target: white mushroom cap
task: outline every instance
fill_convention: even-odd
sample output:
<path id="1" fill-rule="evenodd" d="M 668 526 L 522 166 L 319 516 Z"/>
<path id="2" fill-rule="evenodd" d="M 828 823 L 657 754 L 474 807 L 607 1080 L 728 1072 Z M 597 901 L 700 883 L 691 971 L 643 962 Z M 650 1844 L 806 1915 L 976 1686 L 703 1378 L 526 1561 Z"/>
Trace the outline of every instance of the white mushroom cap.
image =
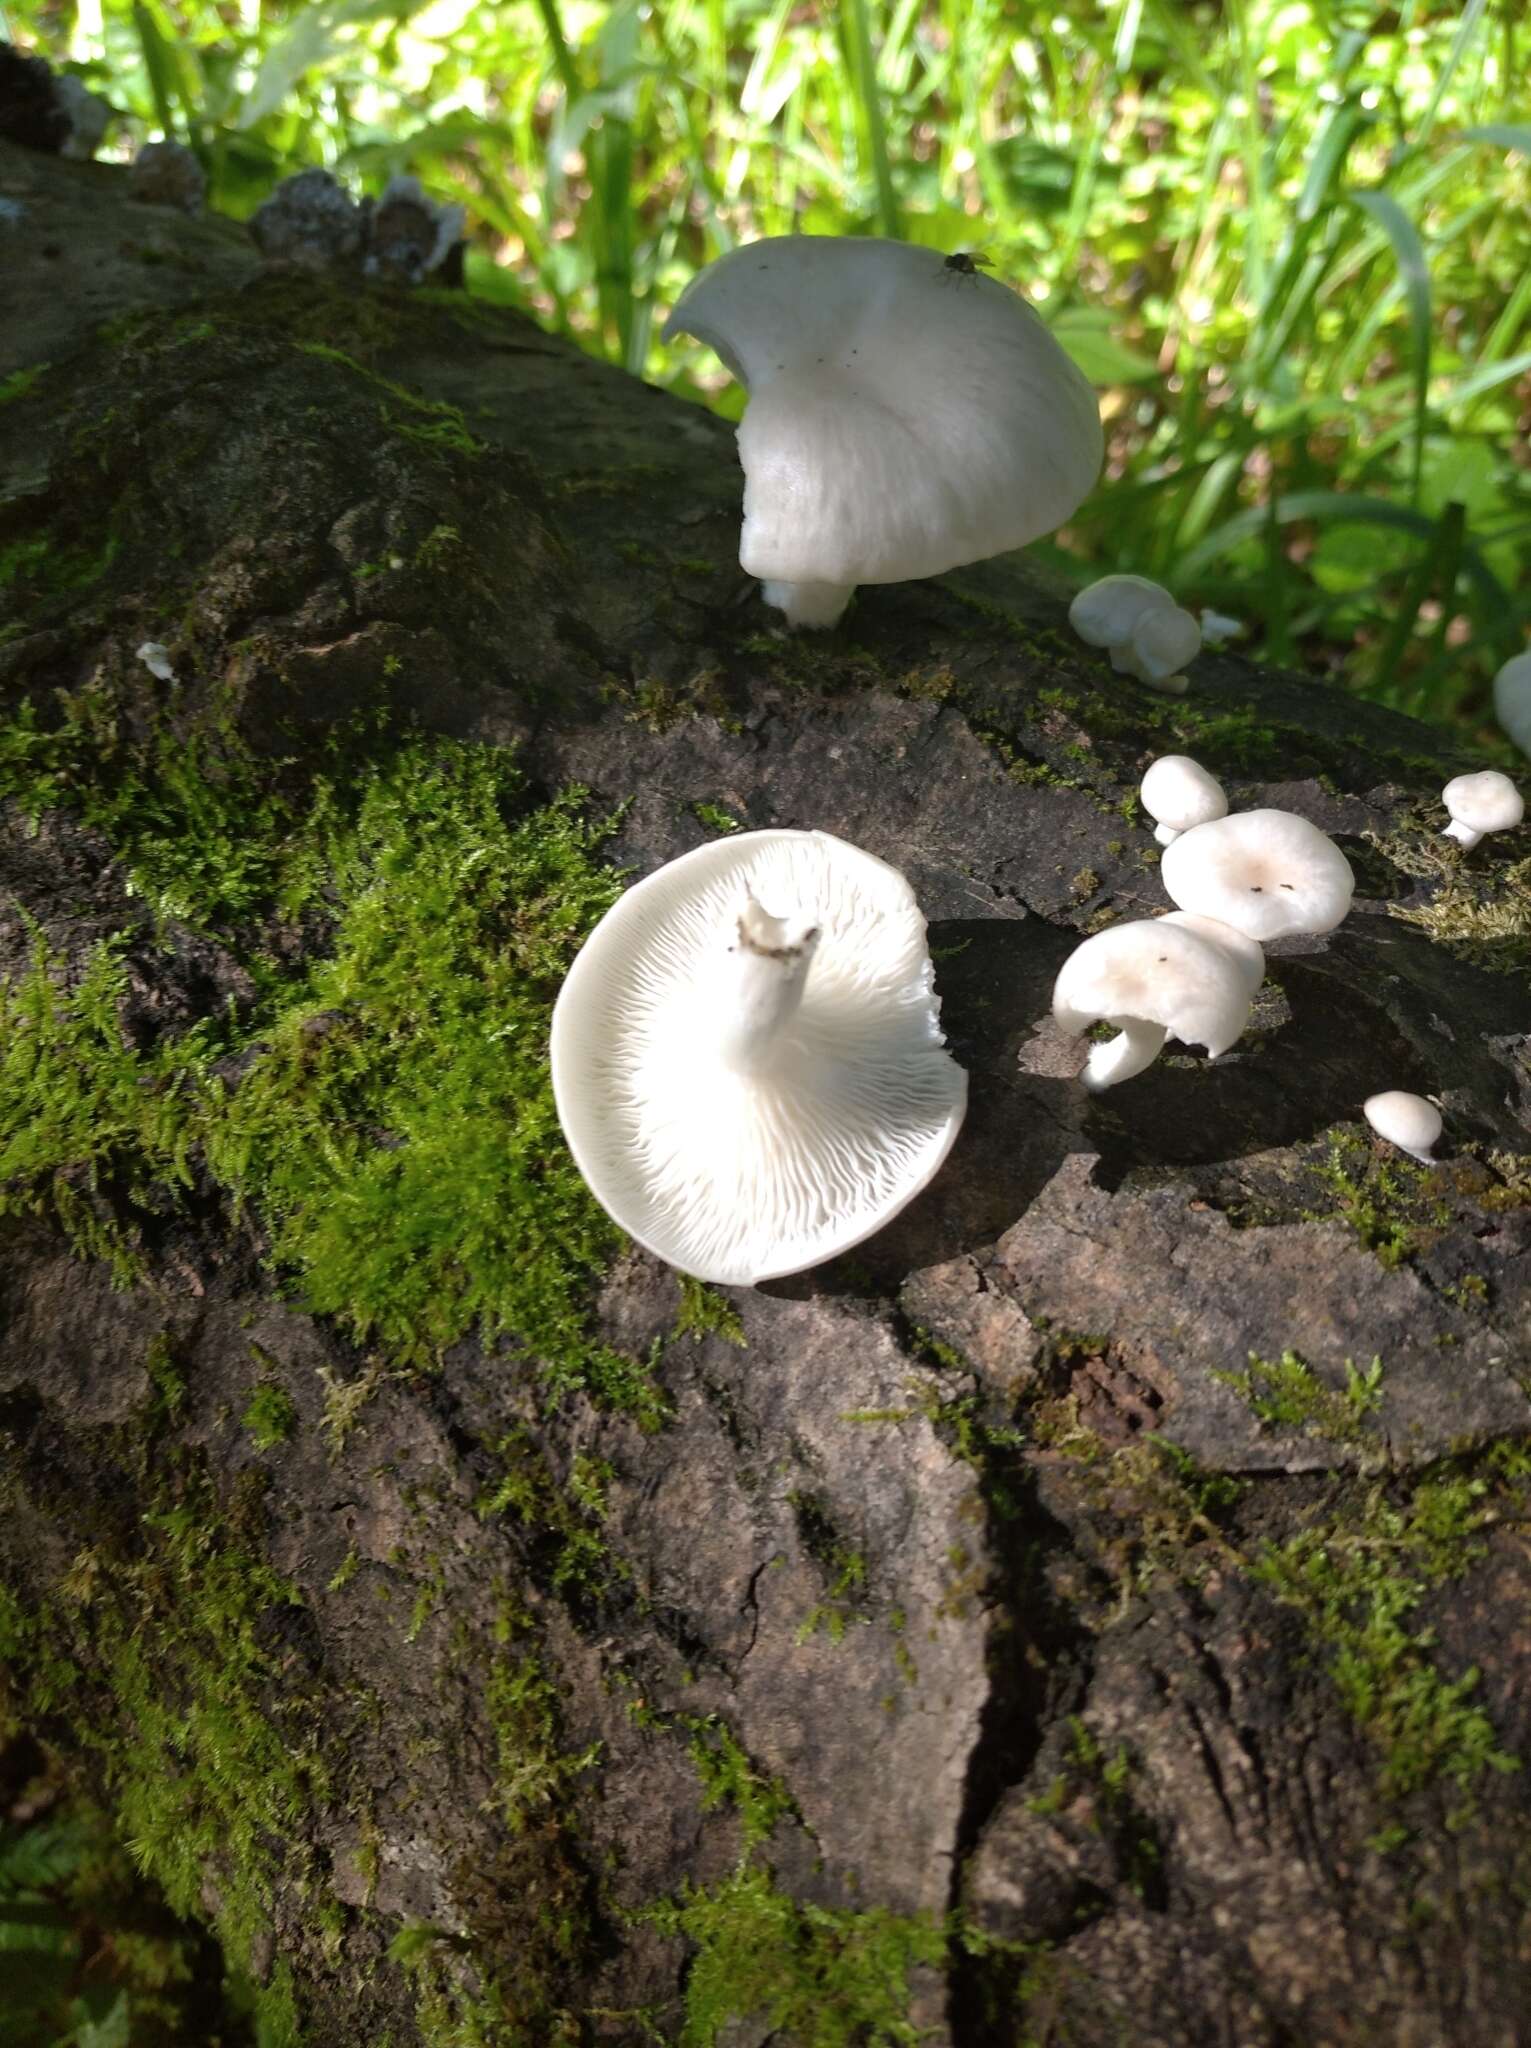
<path id="1" fill-rule="evenodd" d="M 1070 605 L 1069 620 L 1074 632 L 1089 645 L 1105 648 L 1126 646 L 1141 615 L 1152 609 L 1175 609 L 1173 597 L 1162 586 L 1135 574 L 1113 574 L 1097 580 L 1077 593 Z"/>
<path id="2" fill-rule="evenodd" d="M 1190 757 L 1171 755 L 1154 760 L 1140 784 L 1140 800 L 1157 825 L 1156 840 L 1167 847 L 1181 832 L 1227 815 L 1228 805 L 1225 792 L 1213 776 Z"/>
<path id="3" fill-rule="evenodd" d="M 1495 716 L 1502 729 L 1523 752 L 1531 756 L 1531 651 L 1527 651 L 1505 663 L 1496 674 L 1493 687 Z"/>
<path id="4" fill-rule="evenodd" d="M 1187 929 L 1228 953 L 1243 974 L 1251 1001 L 1262 984 L 1265 974 L 1265 955 L 1259 943 L 1230 926 L 1194 913 L 1176 910 L 1161 914 L 1157 922 Z"/>
<path id="5" fill-rule="evenodd" d="M 1229 1048 L 1243 1030 L 1264 963 L 1251 981 L 1249 954 L 1207 934 L 1205 920 L 1178 920 L 1167 917 L 1113 926 L 1085 940 L 1063 965 L 1054 987 L 1054 1016 L 1065 1030 L 1077 1033 L 1102 1020 L 1116 1027 L 1119 1037 L 1091 1049 L 1082 1077 L 1087 1088 L 1097 1091 L 1132 1077 L 1154 1061 L 1168 1036 L 1204 1046 L 1213 1057 Z"/>
<path id="6" fill-rule="evenodd" d="M 855 585 L 924 577 L 1021 546 L 1060 525 L 1094 485 L 1104 452 L 1098 407 L 1090 387 L 1028 304 L 995 280 L 951 271 L 935 250 L 880 239 L 795 236 L 758 241 L 729 252 L 691 281 L 664 330 L 689 333 L 713 349 L 751 394 L 737 436 L 746 479 L 740 561 L 794 623 L 831 624 L 826 586 L 838 591 L 841 611 Z M 805 584 L 819 587 L 810 605 L 798 606 L 793 592 Z"/>
<path id="7" fill-rule="evenodd" d="M 1394 1090 L 1372 1095 L 1362 1107 L 1367 1123 L 1384 1139 L 1425 1164 L 1434 1164 L 1431 1148 L 1441 1135 L 1444 1120 L 1436 1106 L 1421 1096 L 1405 1091 Z"/>
<path id="8" fill-rule="evenodd" d="M 627 892 L 588 938 L 561 990 L 552 1022 L 552 1076 L 558 1114 L 577 1164 L 597 1199 L 632 1238 L 686 1273 L 717 1283 L 749 1284 L 816 1265 L 873 1234 L 931 1180 L 954 1142 L 966 1108 L 966 1076 L 943 1046 L 923 918 L 906 879 L 877 858 L 824 832 L 768 830 L 717 840 L 671 862 Z"/>
<path id="9" fill-rule="evenodd" d="M 1172 604 L 1145 608 L 1134 623 L 1124 658 L 1118 659 L 1119 649 L 1112 649 L 1113 666 L 1137 676 L 1142 681 L 1157 684 L 1182 670 L 1201 651 L 1201 627 L 1195 615 Z"/>
<path id="10" fill-rule="evenodd" d="M 1342 851 L 1321 830 L 1297 815 L 1275 809 L 1259 809 L 1215 819 L 1181 834 L 1163 854 L 1160 870 L 1164 888 L 1177 906 L 1223 923 L 1262 943 L 1296 933 L 1319 934 L 1335 929 L 1351 908 L 1354 874 Z"/>
<path id="11" fill-rule="evenodd" d="M 1465 848 L 1471 849 L 1485 834 L 1518 826 L 1524 815 L 1524 802 L 1514 783 L 1498 770 L 1485 770 L 1455 777 L 1442 790 L 1442 799 L 1452 819 L 1442 835 L 1456 838 Z"/>

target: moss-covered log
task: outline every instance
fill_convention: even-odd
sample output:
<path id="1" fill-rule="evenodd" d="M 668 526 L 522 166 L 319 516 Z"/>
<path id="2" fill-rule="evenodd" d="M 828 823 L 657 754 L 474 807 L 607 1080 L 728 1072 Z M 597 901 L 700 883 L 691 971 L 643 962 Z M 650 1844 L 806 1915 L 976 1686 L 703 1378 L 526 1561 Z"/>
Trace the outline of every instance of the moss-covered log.
<path id="1" fill-rule="evenodd" d="M 0 151 L 7 308 L 0 343 L 0 1630 L 5 1712 L 76 1759 L 174 1908 L 213 1927 L 264 2043 L 435 2043 L 1170 2044 L 1521 2039 L 1527 1977 L 1531 1716 L 1531 1152 L 1528 1148 L 1531 833 L 1462 855 L 1438 837 L 1437 789 L 1468 762 L 1435 732 L 1297 678 L 1205 656 L 1184 699 L 1148 697 L 1067 635 L 1059 595 L 1013 560 L 863 596 L 835 635 L 781 637 L 736 567 L 739 482 L 728 428 L 456 293 L 401 295 L 260 270 L 237 229 L 131 205 L 116 171 Z M 561 1149 L 545 1075 L 546 1020 L 564 966 L 622 880 L 729 828 L 821 825 L 898 863 L 928 909 L 949 1038 L 973 1078 L 970 1128 L 931 1192 L 860 1252 L 812 1276 L 724 1299 L 623 1248 Z M 1331 938 L 1275 947 L 1254 1030 L 1222 1061 L 1171 1057 L 1106 1099 L 1085 1100 L 1047 1015 L 1051 979 L 1077 933 L 1163 906 L 1135 784 L 1155 753 L 1191 750 L 1248 803 L 1295 807 L 1338 836 L 1363 877 L 1358 909 Z M 1437 1168 L 1398 1162 L 1359 1123 L 1364 1096 L 1397 1085 L 1441 1096 L 1450 1138 Z"/>

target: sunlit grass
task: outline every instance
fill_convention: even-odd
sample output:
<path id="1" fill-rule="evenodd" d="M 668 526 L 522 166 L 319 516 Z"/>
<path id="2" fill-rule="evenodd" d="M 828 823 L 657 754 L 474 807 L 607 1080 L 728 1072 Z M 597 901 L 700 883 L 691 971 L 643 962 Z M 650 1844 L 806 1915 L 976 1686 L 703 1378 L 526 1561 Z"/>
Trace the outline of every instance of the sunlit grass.
<path id="1" fill-rule="evenodd" d="M 628 368 L 709 400 L 722 389 L 718 365 L 692 342 L 660 346 L 658 322 L 696 266 L 743 238 L 794 231 L 896 233 L 946 249 L 979 248 L 1033 300 L 1102 389 L 1110 429 L 1107 478 L 1057 548 L 1071 569 L 1136 568 L 1249 623 L 1245 650 L 1318 668 L 1358 690 L 1436 717 L 1482 722 L 1493 667 L 1522 645 L 1531 608 L 1531 123 L 1525 115 L 1531 20 L 1518 0 L 1347 12 L 1312 1 L 1060 0 L 1050 16 L 991 0 L 655 0 L 528 0 L 487 9 L 456 0 L 390 11 L 370 0 L 304 6 L 104 0 L 100 10 L 23 0 L 4 9 L 14 32 L 71 61 L 144 125 L 187 136 L 207 159 L 219 204 L 247 212 L 286 170 L 320 161 L 372 187 L 406 166 L 468 205 L 475 227 L 473 289 L 514 298 Z"/>

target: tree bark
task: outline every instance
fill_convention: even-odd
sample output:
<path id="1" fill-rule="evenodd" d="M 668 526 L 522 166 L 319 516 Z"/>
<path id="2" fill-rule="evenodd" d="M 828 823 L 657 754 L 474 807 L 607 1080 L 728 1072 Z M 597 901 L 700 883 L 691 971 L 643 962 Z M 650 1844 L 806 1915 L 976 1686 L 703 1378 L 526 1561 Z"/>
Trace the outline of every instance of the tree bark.
<path id="1" fill-rule="evenodd" d="M 1440 839 L 1439 786 L 1468 764 L 1441 733 L 1295 676 L 1205 654 L 1183 700 L 1148 695 L 1072 639 L 1053 583 L 1018 558 L 862 594 L 838 632 L 784 637 L 737 566 L 740 481 L 728 425 L 594 361 L 507 309 L 262 268 L 237 227 L 133 205 L 122 172 L 0 148 L 0 697 L 0 970 L 30 995 L 9 1014 L 0 1286 L 0 1653 L 12 1710 L 82 1760 L 174 1904 L 214 1925 L 268 2041 L 624 2041 L 1238 2044 L 1521 2041 L 1531 1973 L 1531 1633 L 1528 1603 L 1531 865 L 1524 828 L 1465 856 Z M 729 827 L 824 827 L 901 866 L 928 913 L 947 1038 L 971 1077 L 969 1125 L 935 1186 L 866 1247 L 815 1274 L 717 1298 L 603 1235 L 562 1159 L 540 1063 L 549 1001 L 615 865 L 636 876 Z M 1097 1099 L 1049 1017 L 1051 980 L 1080 933 L 1165 907 L 1136 785 L 1153 756 L 1190 751 L 1247 806 L 1293 808 L 1339 838 L 1362 877 L 1355 912 L 1331 937 L 1275 945 L 1251 1032 L 1222 1060 L 1177 1056 Z M 1392 1086 L 1438 1095 L 1448 1118 L 1439 1166 L 1402 1162 L 1365 1131 L 1362 1099 Z M 454 1126 L 401 1074 L 439 1041 L 492 1087 Z M 496 1244 L 477 1191 L 514 1144 L 523 1205 Z M 470 913 L 483 946 L 444 998 L 424 963 Z M 494 1097 L 501 975 L 519 1081 Z M 506 777 L 469 832 L 476 762 Z"/>

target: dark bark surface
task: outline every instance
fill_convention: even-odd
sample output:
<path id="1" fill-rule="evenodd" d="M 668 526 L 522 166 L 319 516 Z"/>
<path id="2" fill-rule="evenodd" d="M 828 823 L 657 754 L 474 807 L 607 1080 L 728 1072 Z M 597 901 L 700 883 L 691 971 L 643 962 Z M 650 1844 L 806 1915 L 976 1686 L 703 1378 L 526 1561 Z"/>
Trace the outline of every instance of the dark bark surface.
<path id="1" fill-rule="evenodd" d="M 1436 792 L 1469 762 L 1429 728 L 1232 656 L 1200 658 L 1185 699 L 1149 697 L 1068 636 L 1062 596 L 1015 558 L 862 596 L 835 635 L 782 638 L 736 565 L 740 481 L 728 427 L 458 294 L 396 295 L 261 269 L 238 228 L 131 204 L 122 173 L 0 149 L 0 672 L 11 796 L 0 815 L 0 971 L 70 993 L 110 941 L 113 1054 L 137 1063 L 109 1113 L 139 1136 L 15 1175 L 0 1226 L 0 1637 L 12 1710 L 83 1759 L 176 1904 L 209 1918 L 273 2041 L 1146 2043 L 1517 2043 L 1531 2005 L 1531 1557 L 1531 1125 L 1529 833 L 1443 854 Z M 319 782 L 384 783 L 400 735 L 514 752 L 530 806 L 574 782 L 615 826 L 600 856 L 639 874 L 734 823 L 827 828 L 901 866 L 928 912 L 947 1037 L 972 1078 L 970 1121 L 937 1184 L 879 1237 L 833 1267 L 717 1302 L 619 1246 L 578 1293 L 590 1355 L 627 1362 L 640 1393 L 624 1401 L 494 1317 L 404 1344 L 302 1268 L 237 1170 L 193 1139 L 174 1174 L 142 1148 L 143 1096 L 199 1027 L 217 1116 L 261 1079 L 277 1002 L 339 944 L 328 880 L 290 917 L 217 877 L 148 890 L 187 839 L 162 747 L 241 767 L 255 848 L 275 790 L 294 839 Z M 1337 934 L 1275 946 L 1254 1027 L 1216 1066 L 1186 1054 L 1095 1100 L 1048 1016 L 1052 978 L 1080 932 L 1165 907 L 1151 834 L 1130 798 L 1150 758 L 1189 751 L 1222 777 L 1235 804 L 1291 807 L 1339 837 L 1362 883 Z M 1388 1156 L 1360 1123 L 1361 1100 L 1385 1086 L 1438 1095 L 1448 1132 L 1433 1170 Z M 356 1020 L 319 995 L 292 1032 L 291 1071 L 328 1058 Z M 136 658 L 149 639 L 169 649 L 173 687 Z"/>

